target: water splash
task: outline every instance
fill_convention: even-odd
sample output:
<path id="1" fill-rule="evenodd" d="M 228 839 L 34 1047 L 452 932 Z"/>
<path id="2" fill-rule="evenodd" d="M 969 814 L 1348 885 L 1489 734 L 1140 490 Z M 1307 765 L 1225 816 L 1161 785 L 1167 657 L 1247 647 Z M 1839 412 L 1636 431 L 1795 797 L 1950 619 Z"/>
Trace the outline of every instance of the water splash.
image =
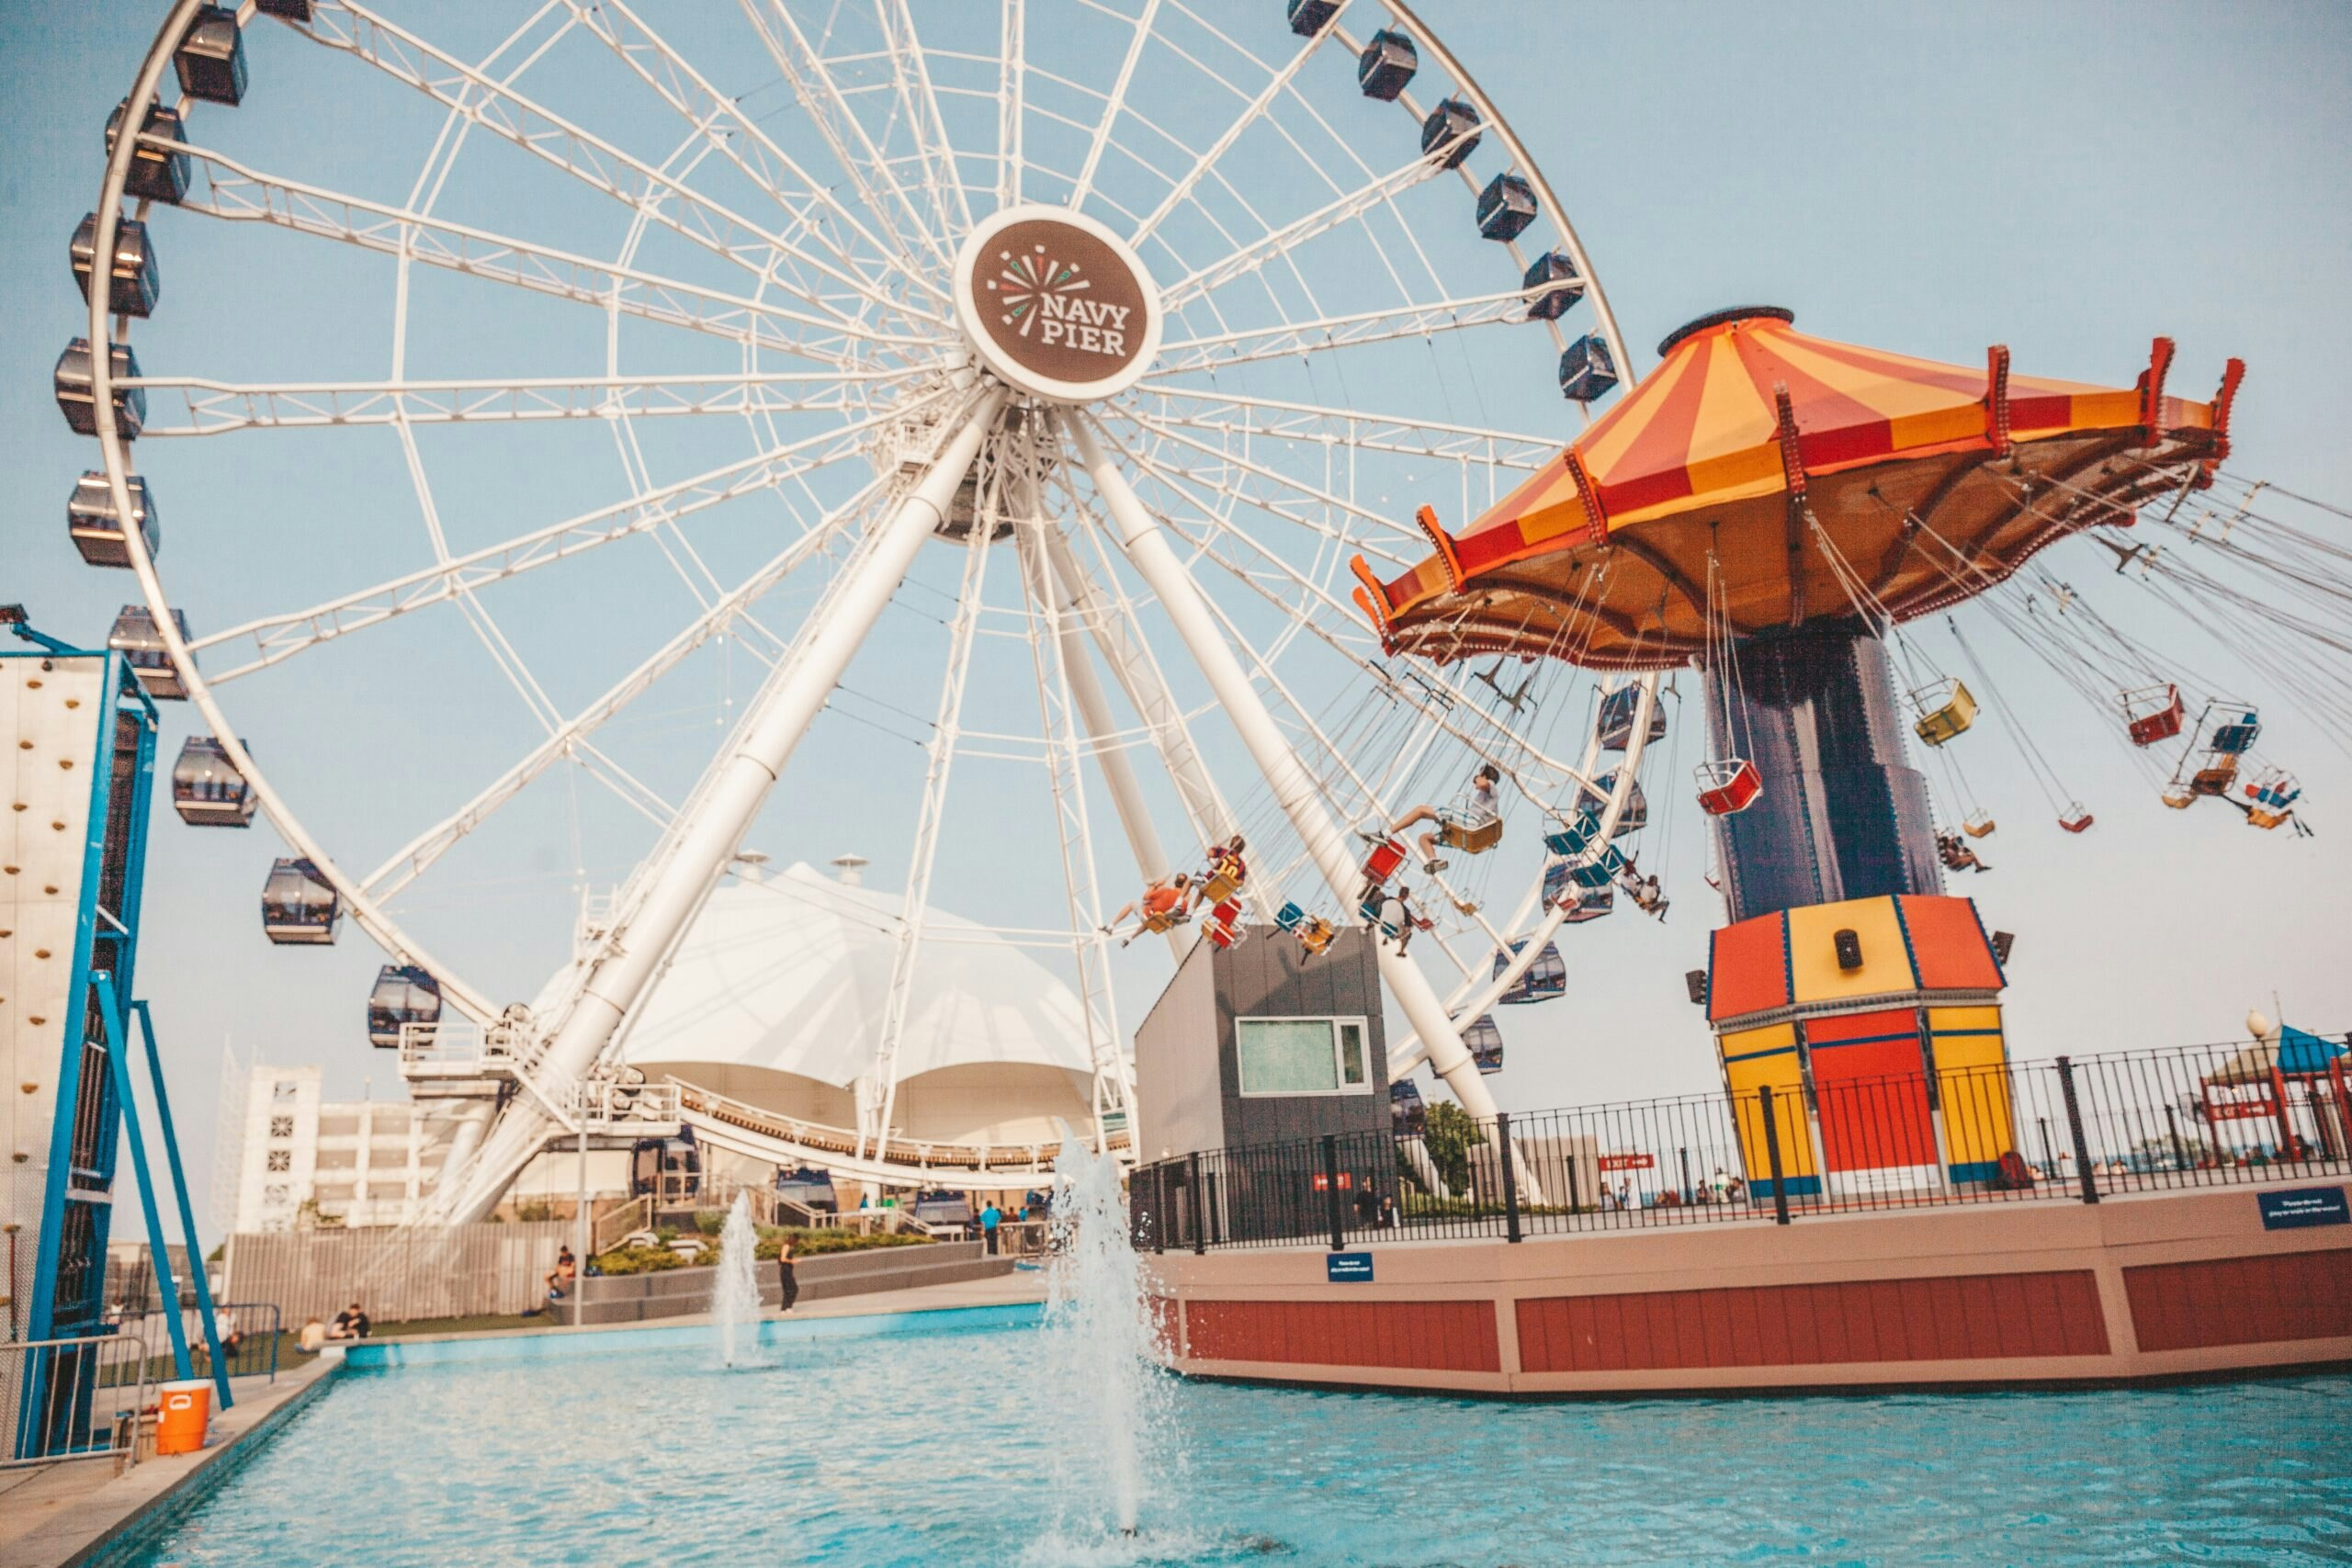
<path id="1" fill-rule="evenodd" d="M 1051 1214 L 1053 1241 L 1045 1325 L 1048 1362 L 1058 1373 L 1057 1417 L 1069 1428 L 1057 1449 L 1056 1465 L 1062 1472 L 1063 1531 L 1109 1531 L 1133 1538 L 1145 1523 L 1152 1475 L 1166 1472 L 1168 1429 L 1164 1347 L 1146 1294 L 1142 1263 L 1130 1244 L 1127 1214 L 1114 1157 L 1097 1156 L 1069 1136 L 1057 1159 Z"/>
<path id="2" fill-rule="evenodd" d="M 721 1231 L 719 1261 L 712 1287 L 712 1307 L 722 1367 L 756 1366 L 760 1361 L 759 1332 L 761 1303 L 756 1276 L 757 1231 L 750 1214 L 747 1193 L 739 1193 Z"/>

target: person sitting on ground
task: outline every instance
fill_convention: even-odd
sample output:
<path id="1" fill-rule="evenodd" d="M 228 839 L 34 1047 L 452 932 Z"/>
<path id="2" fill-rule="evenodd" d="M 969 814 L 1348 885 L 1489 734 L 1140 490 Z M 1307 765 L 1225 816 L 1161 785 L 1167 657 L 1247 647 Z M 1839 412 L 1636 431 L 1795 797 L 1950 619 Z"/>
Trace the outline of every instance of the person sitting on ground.
<path id="1" fill-rule="evenodd" d="M 354 1301 L 347 1308 L 338 1314 L 326 1331 L 325 1339 L 332 1341 L 345 1341 L 368 1338 L 373 1325 L 358 1301 Z"/>
<path id="2" fill-rule="evenodd" d="M 1448 812 L 1426 802 L 1413 807 L 1390 824 L 1385 835 L 1359 829 L 1359 835 L 1374 845 L 1422 821 L 1440 825 L 1423 832 L 1415 840 L 1422 853 L 1422 870 L 1432 876 L 1450 863 L 1438 854 L 1441 831 L 1448 822 L 1464 829 L 1480 828 L 1499 818 L 1499 769 L 1493 762 L 1483 762 L 1472 777 L 1465 802 L 1449 817 Z"/>
<path id="3" fill-rule="evenodd" d="M 223 1356 L 232 1358 L 238 1353 L 243 1342 L 243 1336 L 234 1314 L 230 1309 L 217 1307 L 214 1315 L 214 1334 Z"/>
<path id="4" fill-rule="evenodd" d="M 326 1327 L 320 1318 L 311 1315 L 303 1325 L 298 1335 L 297 1348 L 301 1353 L 315 1355 L 322 1347 L 327 1337 Z"/>
<path id="5" fill-rule="evenodd" d="M 1178 872 L 1170 877 L 1150 883 L 1137 899 L 1123 907 L 1100 931 L 1108 935 L 1130 917 L 1140 916 L 1139 924 L 1120 941 L 1122 948 L 1145 931 L 1152 919 L 1170 916 L 1182 911 L 1186 905 L 1191 879 L 1187 874 Z"/>
<path id="6" fill-rule="evenodd" d="M 560 1247 L 554 1269 L 544 1277 L 548 1301 L 561 1300 L 566 1293 L 566 1289 L 578 1276 L 578 1264 L 569 1245 Z"/>

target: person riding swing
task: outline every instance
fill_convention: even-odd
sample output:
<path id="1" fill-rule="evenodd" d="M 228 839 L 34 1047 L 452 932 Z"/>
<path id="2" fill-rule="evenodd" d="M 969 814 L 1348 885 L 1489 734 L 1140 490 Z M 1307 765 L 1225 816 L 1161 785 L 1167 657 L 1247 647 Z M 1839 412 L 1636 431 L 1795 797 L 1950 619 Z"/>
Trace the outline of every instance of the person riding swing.
<path id="1" fill-rule="evenodd" d="M 1499 838 L 1500 816 L 1498 788 L 1502 774 L 1495 762 L 1483 762 L 1471 778 L 1468 792 L 1453 805 L 1442 808 L 1428 803 L 1417 805 L 1396 818 L 1383 836 L 1361 829 L 1359 835 L 1374 843 L 1424 821 L 1437 825 L 1417 836 L 1424 873 L 1433 875 L 1450 864 L 1438 854 L 1441 843 L 1476 854 L 1490 848 Z"/>
<path id="2" fill-rule="evenodd" d="M 1123 947 L 1146 932 L 1164 931 L 1183 919 L 1189 912 L 1188 897 L 1192 880 L 1188 874 L 1178 873 L 1170 877 L 1150 882 L 1138 898 L 1123 907 L 1101 930 L 1106 936 L 1131 916 L 1140 916 L 1139 923 L 1120 941 Z"/>

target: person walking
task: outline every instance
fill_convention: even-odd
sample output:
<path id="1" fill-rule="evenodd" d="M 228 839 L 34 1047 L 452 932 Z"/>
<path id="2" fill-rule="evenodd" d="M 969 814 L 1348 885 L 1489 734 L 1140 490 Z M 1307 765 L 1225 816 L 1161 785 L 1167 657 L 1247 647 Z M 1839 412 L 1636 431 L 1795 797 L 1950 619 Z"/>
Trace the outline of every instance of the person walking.
<path id="1" fill-rule="evenodd" d="M 985 1256 L 997 1257 L 1000 1248 L 999 1229 L 1004 1217 L 992 1198 L 988 1201 L 979 1216 L 979 1221 L 983 1235 Z"/>
<path id="2" fill-rule="evenodd" d="M 779 1288 L 779 1314 L 791 1312 L 799 1293 L 793 1253 L 793 1244 L 790 1236 L 786 1235 L 780 1239 L 777 1259 Z"/>

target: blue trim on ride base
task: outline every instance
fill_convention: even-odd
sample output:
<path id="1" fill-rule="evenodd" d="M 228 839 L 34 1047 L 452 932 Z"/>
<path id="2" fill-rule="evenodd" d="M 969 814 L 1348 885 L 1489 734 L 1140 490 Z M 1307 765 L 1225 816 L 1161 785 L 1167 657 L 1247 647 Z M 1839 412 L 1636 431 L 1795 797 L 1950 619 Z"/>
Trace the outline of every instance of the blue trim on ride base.
<path id="1" fill-rule="evenodd" d="M 1789 1197 L 1820 1196 L 1822 1190 L 1821 1179 L 1815 1175 L 1786 1178 L 1784 1183 Z M 1748 1190 L 1753 1199 L 1769 1199 L 1774 1197 L 1776 1183 L 1767 1176 L 1748 1182 Z"/>
<path id="2" fill-rule="evenodd" d="M 677 1325 L 497 1333 L 445 1339 L 369 1340 L 348 1346 L 344 1358 L 348 1370 L 366 1371 L 493 1360 L 537 1360 L 584 1356 L 673 1351 L 709 1345 L 717 1330 L 709 1322 Z M 1034 1327 L 1043 1320 L 1042 1303 L 869 1314 L 834 1317 L 763 1319 L 758 1340 L 763 1347 L 806 1340 L 918 1337 Z"/>
<path id="3" fill-rule="evenodd" d="M 1918 962 L 1916 945 L 1909 931 L 1903 905 L 1903 895 L 1890 896 L 1915 987 L 1925 988 L 1925 984 Z"/>
<path id="4" fill-rule="evenodd" d="M 1990 1183 L 1999 1177 L 1999 1161 L 1994 1160 L 1953 1165 L 1949 1168 L 1950 1179 L 1956 1183 Z"/>

